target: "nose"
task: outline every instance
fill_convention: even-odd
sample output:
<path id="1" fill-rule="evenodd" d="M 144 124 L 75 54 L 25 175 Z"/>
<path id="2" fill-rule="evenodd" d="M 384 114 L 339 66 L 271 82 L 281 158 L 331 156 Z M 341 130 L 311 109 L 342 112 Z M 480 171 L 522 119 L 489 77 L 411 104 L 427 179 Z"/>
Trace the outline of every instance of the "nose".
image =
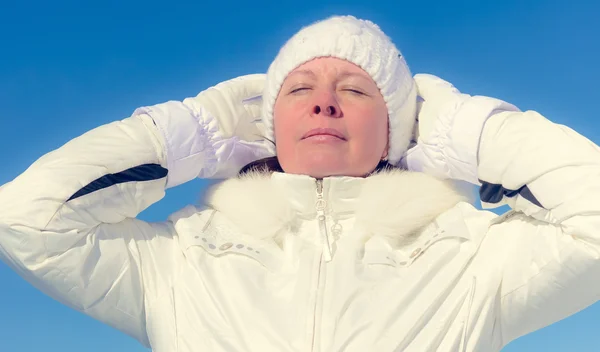
<path id="1" fill-rule="evenodd" d="M 323 107 L 322 109 L 320 105 L 315 105 L 313 109 L 313 114 L 317 115 L 322 113 L 327 116 L 334 117 L 336 116 L 339 109 L 332 105 L 327 105 L 324 109 Z"/>
<path id="2" fill-rule="evenodd" d="M 341 109 L 332 93 L 323 95 L 319 100 L 315 102 L 311 112 L 316 116 L 323 115 L 321 116 L 337 118 L 341 117 Z"/>

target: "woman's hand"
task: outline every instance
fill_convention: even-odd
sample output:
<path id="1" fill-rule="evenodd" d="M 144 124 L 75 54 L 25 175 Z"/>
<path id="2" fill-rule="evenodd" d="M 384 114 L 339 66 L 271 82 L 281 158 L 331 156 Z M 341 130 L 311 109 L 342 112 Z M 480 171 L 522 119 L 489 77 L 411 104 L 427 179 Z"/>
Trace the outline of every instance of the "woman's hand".
<path id="1" fill-rule="evenodd" d="M 438 77 L 427 74 L 419 74 L 414 77 L 417 85 L 419 102 L 418 109 L 417 123 L 414 135 L 414 146 L 408 150 L 401 160 L 401 165 L 412 171 L 424 172 L 443 179 L 453 179 L 465 181 L 475 184 L 479 184 L 477 172 L 479 144 L 482 131 L 486 121 L 490 116 L 503 111 L 519 111 L 516 107 L 497 99 L 486 97 L 463 94 L 450 83 Z"/>
<path id="2" fill-rule="evenodd" d="M 273 155 L 274 149 L 263 136 L 261 117 L 262 92 L 265 80 L 265 74 L 254 74 L 239 77 L 223 82 L 181 102 L 174 101 L 138 109 L 135 114 L 150 116 L 160 131 L 164 145 L 168 175 L 167 188 L 176 186 L 197 177 L 204 178 L 227 178 L 235 176 L 242 167 L 251 162 Z"/>
<path id="3" fill-rule="evenodd" d="M 210 143 L 216 154 L 217 164 L 213 174 L 209 173 L 200 174 L 199 177 L 210 178 L 226 178 L 235 176 L 242 167 L 251 162 L 274 155 L 274 146 L 264 138 L 264 131 L 261 119 L 262 105 L 262 94 L 265 82 L 265 74 L 251 74 L 225 81 L 203 91 L 194 98 L 186 99 L 183 103 L 189 103 L 198 111 L 203 111 L 204 122 L 208 128 Z"/>

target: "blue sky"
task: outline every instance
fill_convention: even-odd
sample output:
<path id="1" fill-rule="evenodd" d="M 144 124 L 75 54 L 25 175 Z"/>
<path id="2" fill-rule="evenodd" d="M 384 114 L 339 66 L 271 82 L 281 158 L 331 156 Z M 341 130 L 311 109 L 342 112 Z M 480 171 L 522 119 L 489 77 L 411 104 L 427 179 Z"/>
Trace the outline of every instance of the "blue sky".
<path id="1" fill-rule="evenodd" d="M 41 155 L 96 126 L 126 117 L 137 107 L 191 96 L 220 81 L 244 74 L 265 71 L 282 43 L 300 27 L 333 14 L 351 14 L 377 22 L 403 52 L 414 73 L 426 72 L 438 75 L 450 81 L 466 93 L 492 96 L 506 100 L 524 109 L 537 110 L 555 122 L 568 125 L 600 144 L 600 121 L 597 111 L 600 71 L 597 65 L 600 48 L 599 3 L 590 1 L 505 0 L 501 1 L 356 1 L 330 2 L 313 0 L 269 2 L 197 1 L 193 2 L 107 1 L 86 3 L 81 1 L 11 2 L 0 7 L 0 184 L 10 181 Z M 29 351 L 146 351 L 133 340 L 42 295 L 0 263 L 0 351 L 14 352 Z M 504 351 L 600 351 L 600 303 L 570 318 L 511 343 Z M 197 200 L 207 183 L 197 180 L 169 191 L 164 199 L 140 215 L 145 220 L 164 220 L 169 213 Z"/>

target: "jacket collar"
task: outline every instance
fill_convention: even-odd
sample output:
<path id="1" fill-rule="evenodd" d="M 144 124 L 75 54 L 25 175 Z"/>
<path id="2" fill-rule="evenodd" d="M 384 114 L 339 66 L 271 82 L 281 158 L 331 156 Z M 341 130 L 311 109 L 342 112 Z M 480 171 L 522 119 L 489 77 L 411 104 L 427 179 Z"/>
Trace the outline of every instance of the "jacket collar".
<path id="1" fill-rule="evenodd" d="M 322 196 L 326 203 L 325 214 L 340 219 L 355 217 L 355 227 L 359 227 L 366 236 L 381 235 L 399 245 L 405 244 L 413 239 L 420 229 L 432 222 L 435 218 L 461 201 L 468 201 L 468 197 L 450 182 L 438 180 L 426 174 L 401 170 L 388 170 L 377 173 L 365 178 L 351 177 L 328 177 L 322 180 Z M 247 234 L 260 239 L 273 238 L 285 231 L 294 231 L 302 221 L 314 219 L 317 215 L 317 180 L 309 176 L 280 173 L 252 172 L 239 177 L 229 179 L 213 186 L 208 190 L 204 201 L 206 205 L 220 212 Z"/>

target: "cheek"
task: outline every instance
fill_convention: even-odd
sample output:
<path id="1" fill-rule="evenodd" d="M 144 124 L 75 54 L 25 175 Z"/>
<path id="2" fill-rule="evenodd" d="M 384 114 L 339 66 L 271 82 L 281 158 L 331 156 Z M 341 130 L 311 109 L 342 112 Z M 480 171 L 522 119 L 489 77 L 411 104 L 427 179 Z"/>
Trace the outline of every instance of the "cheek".
<path id="1" fill-rule="evenodd" d="M 288 130 L 288 126 L 286 126 L 286 122 L 289 120 L 283 117 L 286 116 L 286 110 L 280 107 L 276 104 L 274 108 L 273 115 L 274 122 L 273 120 L 273 122 L 275 138 L 278 140 L 281 140 L 280 136 L 285 132 Z"/>
<path id="2" fill-rule="evenodd" d="M 276 103 L 274 107 L 274 133 L 277 147 L 284 146 L 293 142 L 298 123 L 298 112 L 299 108 L 293 104 L 285 103 L 287 104 L 280 103 Z"/>
<path id="3" fill-rule="evenodd" d="M 383 109 L 379 108 L 365 107 L 360 108 L 356 107 L 354 110 L 355 114 L 355 118 L 351 120 L 352 122 L 352 129 L 356 137 L 358 137 L 362 140 L 368 140 L 371 145 L 374 140 L 382 143 L 375 143 L 375 145 L 383 143 L 387 143 L 388 135 L 388 125 L 387 108 Z"/>

